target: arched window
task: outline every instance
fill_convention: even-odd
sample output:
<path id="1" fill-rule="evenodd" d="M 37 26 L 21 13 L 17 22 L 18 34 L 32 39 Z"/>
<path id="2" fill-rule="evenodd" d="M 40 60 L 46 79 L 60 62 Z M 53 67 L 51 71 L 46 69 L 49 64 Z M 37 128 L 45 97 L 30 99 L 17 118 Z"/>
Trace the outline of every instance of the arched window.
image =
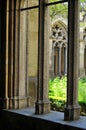
<path id="1" fill-rule="evenodd" d="M 53 25 L 51 30 L 52 32 L 52 37 L 51 35 L 52 42 L 52 46 L 53 50 L 51 51 L 54 51 L 54 55 L 52 56 L 52 60 L 54 63 L 53 62 L 54 67 L 53 65 L 54 76 L 58 76 L 56 75 L 60 76 L 68 74 L 67 73 L 67 28 L 65 24 L 60 20 L 57 20 Z"/>

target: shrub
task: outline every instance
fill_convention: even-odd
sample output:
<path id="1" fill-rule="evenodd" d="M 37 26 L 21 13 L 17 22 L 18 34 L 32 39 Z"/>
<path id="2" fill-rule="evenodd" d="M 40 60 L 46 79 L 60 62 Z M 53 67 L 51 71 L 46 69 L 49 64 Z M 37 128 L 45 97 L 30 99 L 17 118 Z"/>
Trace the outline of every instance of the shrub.
<path id="1" fill-rule="evenodd" d="M 82 78 L 79 79 L 78 92 L 78 101 L 81 102 L 86 103 L 86 77 Z"/>
<path id="2" fill-rule="evenodd" d="M 66 91 L 67 87 L 67 77 L 65 76 L 66 77 L 62 77 L 61 79 L 58 77 L 54 78 L 49 80 L 49 98 L 51 102 L 51 109 L 56 110 L 57 110 L 59 107 L 62 112 L 61 108 L 62 110 L 64 105 L 65 105 L 66 101 L 66 93 L 67 89 Z M 84 109 L 83 108 L 80 109 L 83 110 L 85 110 L 85 113 L 86 111 L 85 106 L 86 108 L 86 77 L 82 77 L 84 78 L 79 78 L 78 85 L 78 101 L 81 106 L 82 107 L 84 106 Z"/>
<path id="3" fill-rule="evenodd" d="M 62 79 L 61 79 L 58 77 L 54 79 L 50 79 L 49 84 L 49 97 L 52 97 L 54 99 L 61 99 L 66 100 L 66 90 L 67 82 L 67 78 L 66 77 L 62 77 Z"/>

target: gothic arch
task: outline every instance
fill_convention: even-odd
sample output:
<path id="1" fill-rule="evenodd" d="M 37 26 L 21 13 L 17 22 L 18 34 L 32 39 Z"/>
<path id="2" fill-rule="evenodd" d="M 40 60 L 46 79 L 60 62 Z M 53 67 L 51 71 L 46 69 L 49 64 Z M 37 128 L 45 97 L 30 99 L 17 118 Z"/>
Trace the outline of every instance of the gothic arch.
<path id="1" fill-rule="evenodd" d="M 67 25 L 63 22 L 60 20 L 58 20 L 54 22 L 53 23 L 51 27 L 51 35 L 52 33 L 51 37 L 52 41 L 52 45 L 53 51 L 52 49 L 53 53 L 53 58 L 52 56 L 53 60 L 53 66 L 54 76 L 56 75 L 63 76 L 61 75 L 66 75 L 67 73 Z"/>
<path id="2" fill-rule="evenodd" d="M 61 27 L 66 31 L 67 31 L 67 24 L 65 20 L 64 23 L 62 19 L 58 19 L 58 20 L 53 21 L 52 26 L 51 24 L 52 27 L 56 25 L 60 26 Z"/>

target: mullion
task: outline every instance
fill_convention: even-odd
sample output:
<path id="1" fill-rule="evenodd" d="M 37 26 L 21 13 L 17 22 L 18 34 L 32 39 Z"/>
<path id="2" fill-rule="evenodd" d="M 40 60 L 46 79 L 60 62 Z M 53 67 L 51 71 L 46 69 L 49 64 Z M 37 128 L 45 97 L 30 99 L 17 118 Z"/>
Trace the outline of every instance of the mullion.
<path id="1" fill-rule="evenodd" d="M 48 6 L 58 4 L 68 2 L 68 0 L 61 0 L 63 1 L 58 1 L 49 3 L 45 3 L 45 6 Z M 25 8 L 21 8 L 20 10 L 22 11 L 34 9 L 39 8 L 39 5 L 35 5 L 37 6 L 33 6 Z"/>
<path id="2" fill-rule="evenodd" d="M 37 6 L 35 6 L 24 8 L 19 9 L 22 11 L 34 9 L 39 8 L 38 4 Z"/>
<path id="3" fill-rule="evenodd" d="M 63 1 L 58 1 L 49 3 L 45 3 L 47 7 L 48 6 L 58 4 L 64 3 L 69 1 L 67 0 L 61 0 Z"/>

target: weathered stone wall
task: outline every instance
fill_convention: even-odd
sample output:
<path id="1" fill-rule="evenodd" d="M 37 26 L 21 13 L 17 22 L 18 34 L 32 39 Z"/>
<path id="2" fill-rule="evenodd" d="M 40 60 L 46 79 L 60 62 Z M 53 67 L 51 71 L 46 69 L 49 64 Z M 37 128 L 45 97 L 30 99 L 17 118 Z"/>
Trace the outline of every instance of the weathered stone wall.
<path id="1" fill-rule="evenodd" d="M 33 9 L 29 11 L 28 12 L 28 17 L 29 15 L 28 20 L 29 18 L 28 23 L 29 23 L 28 30 L 29 28 L 28 33 L 29 38 L 28 36 L 29 49 L 28 58 L 29 63 L 27 64 L 29 64 L 28 67 L 28 71 L 29 87 L 29 98 L 30 96 L 29 101 L 29 105 L 31 106 L 35 105 L 36 96 L 37 82 L 37 70 L 38 54 L 38 9 Z M 34 6 L 38 4 L 38 0 L 30 0 L 28 4 L 30 5 L 28 6 Z"/>
<path id="2" fill-rule="evenodd" d="M 33 9 L 33 10 L 28 11 L 29 19 L 29 70 L 28 75 L 31 77 L 37 76 L 37 58 L 38 54 L 37 50 L 38 46 L 38 10 L 37 9 Z"/>

